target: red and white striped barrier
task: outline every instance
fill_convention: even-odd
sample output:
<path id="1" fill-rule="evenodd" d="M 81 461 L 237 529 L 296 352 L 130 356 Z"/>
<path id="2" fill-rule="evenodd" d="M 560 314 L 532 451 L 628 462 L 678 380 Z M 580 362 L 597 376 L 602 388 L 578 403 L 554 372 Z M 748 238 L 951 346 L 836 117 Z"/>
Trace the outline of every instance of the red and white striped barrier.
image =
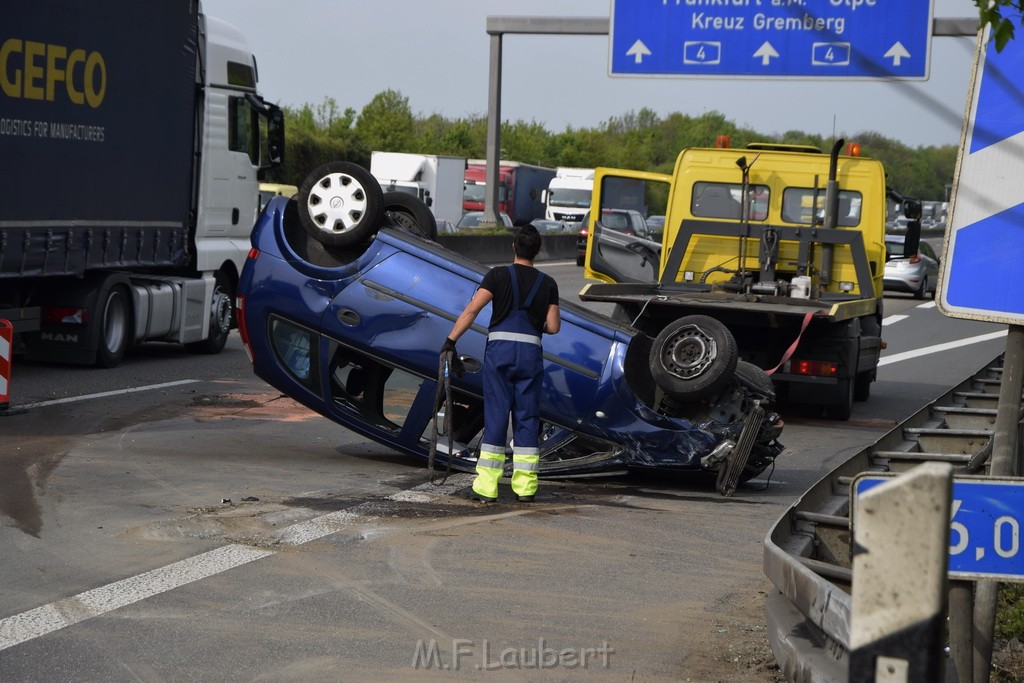
<path id="1" fill-rule="evenodd" d="M 0 318 L 0 411 L 7 410 L 9 406 L 10 398 L 10 380 L 12 364 L 13 342 L 13 325 L 8 321 Z"/>

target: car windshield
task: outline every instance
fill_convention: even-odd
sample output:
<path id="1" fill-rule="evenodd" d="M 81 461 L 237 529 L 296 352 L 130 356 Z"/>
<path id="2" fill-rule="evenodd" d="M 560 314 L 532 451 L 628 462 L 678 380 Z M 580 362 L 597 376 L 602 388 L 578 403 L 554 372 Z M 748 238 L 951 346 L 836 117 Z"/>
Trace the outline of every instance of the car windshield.
<path id="1" fill-rule="evenodd" d="M 807 188 L 785 188 L 783 195 L 782 219 L 787 222 L 810 225 L 813 218 L 821 225 L 824 217 L 825 191 L 821 189 Z M 853 227 L 859 225 L 861 218 L 862 196 L 858 191 L 841 190 L 838 194 L 838 202 L 839 206 L 837 227 Z"/>
<path id="2" fill-rule="evenodd" d="M 483 184 L 471 183 L 466 183 L 464 186 L 464 201 L 478 202 L 483 202 L 485 198 L 485 187 Z"/>

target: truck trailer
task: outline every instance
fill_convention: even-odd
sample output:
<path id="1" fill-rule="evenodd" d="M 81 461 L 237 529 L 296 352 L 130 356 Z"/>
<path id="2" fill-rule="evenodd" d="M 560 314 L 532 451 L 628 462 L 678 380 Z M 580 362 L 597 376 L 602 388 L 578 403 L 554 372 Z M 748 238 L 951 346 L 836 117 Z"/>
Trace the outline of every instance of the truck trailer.
<path id="1" fill-rule="evenodd" d="M 513 161 L 500 160 L 498 172 L 498 212 L 508 214 L 515 226 L 528 225 L 532 220 L 544 217 L 544 192 L 555 173 L 554 169 Z M 467 164 L 464 181 L 463 211 L 482 211 L 484 206 L 486 179 L 486 160 L 472 158 Z"/>
<path id="2" fill-rule="evenodd" d="M 370 173 L 375 177 L 384 192 L 401 192 L 417 198 L 427 206 L 437 221 L 447 220 L 456 225 L 462 216 L 463 190 L 463 179 L 466 167 L 466 159 L 459 157 L 376 151 L 371 154 Z"/>
<path id="3" fill-rule="evenodd" d="M 283 113 L 258 95 L 256 62 L 239 30 L 204 14 L 198 0 L 139 2 L 132 0 L 35 0 L 10 7 L 0 28 L 0 159 L 5 171 L 0 187 L 0 316 L 14 324 L 15 349 L 36 360 L 117 366 L 130 346 L 148 340 L 177 343 L 194 352 L 218 353 L 234 323 L 234 292 L 260 204 L 258 177 L 261 170 L 281 164 L 284 144 Z"/>

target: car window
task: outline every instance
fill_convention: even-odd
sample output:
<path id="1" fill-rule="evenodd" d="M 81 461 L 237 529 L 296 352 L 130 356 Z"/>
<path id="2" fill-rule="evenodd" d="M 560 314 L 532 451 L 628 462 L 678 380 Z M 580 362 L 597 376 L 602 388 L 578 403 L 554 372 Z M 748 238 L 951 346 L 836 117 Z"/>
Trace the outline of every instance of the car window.
<path id="1" fill-rule="evenodd" d="M 818 224 L 822 224 L 825 200 L 825 191 L 821 188 L 786 188 L 783 193 L 783 199 L 782 218 L 784 222 L 810 225 L 815 218 Z M 862 201 L 862 197 L 859 192 L 847 190 L 841 190 L 838 195 L 839 208 L 837 226 L 842 227 L 854 227 L 860 224 Z"/>
<path id="2" fill-rule="evenodd" d="M 921 240 L 919 248 L 922 254 L 934 260 L 938 260 L 936 254 L 931 245 L 927 242 Z"/>

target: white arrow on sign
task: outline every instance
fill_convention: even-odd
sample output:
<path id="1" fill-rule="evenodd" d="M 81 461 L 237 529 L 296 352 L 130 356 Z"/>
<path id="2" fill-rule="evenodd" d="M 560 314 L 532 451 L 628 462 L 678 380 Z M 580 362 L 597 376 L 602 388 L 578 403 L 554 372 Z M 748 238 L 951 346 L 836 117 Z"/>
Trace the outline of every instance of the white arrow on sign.
<path id="1" fill-rule="evenodd" d="M 897 41 L 884 55 L 884 58 L 892 58 L 894 66 L 900 66 L 902 58 L 910 58 L 910 54 L 906 49 L 901 42 Z"/>
<path id="2" fill-rule="evenodd" d="M 762 61 L 762 65 L 767 66 L 770 64 L 770 60 L 780 56 L 770 42 L 766 41 L 760 47 L 752 56 L 756 58 L 760 57 Z"/>
<path id="3" fill-rule="evenodd" d="M 636 64 L 641 64 L 644 57 L 652 54 L 646 45 L 638 38 L 626 53 L 627 56 L 633 56 Z"/>

